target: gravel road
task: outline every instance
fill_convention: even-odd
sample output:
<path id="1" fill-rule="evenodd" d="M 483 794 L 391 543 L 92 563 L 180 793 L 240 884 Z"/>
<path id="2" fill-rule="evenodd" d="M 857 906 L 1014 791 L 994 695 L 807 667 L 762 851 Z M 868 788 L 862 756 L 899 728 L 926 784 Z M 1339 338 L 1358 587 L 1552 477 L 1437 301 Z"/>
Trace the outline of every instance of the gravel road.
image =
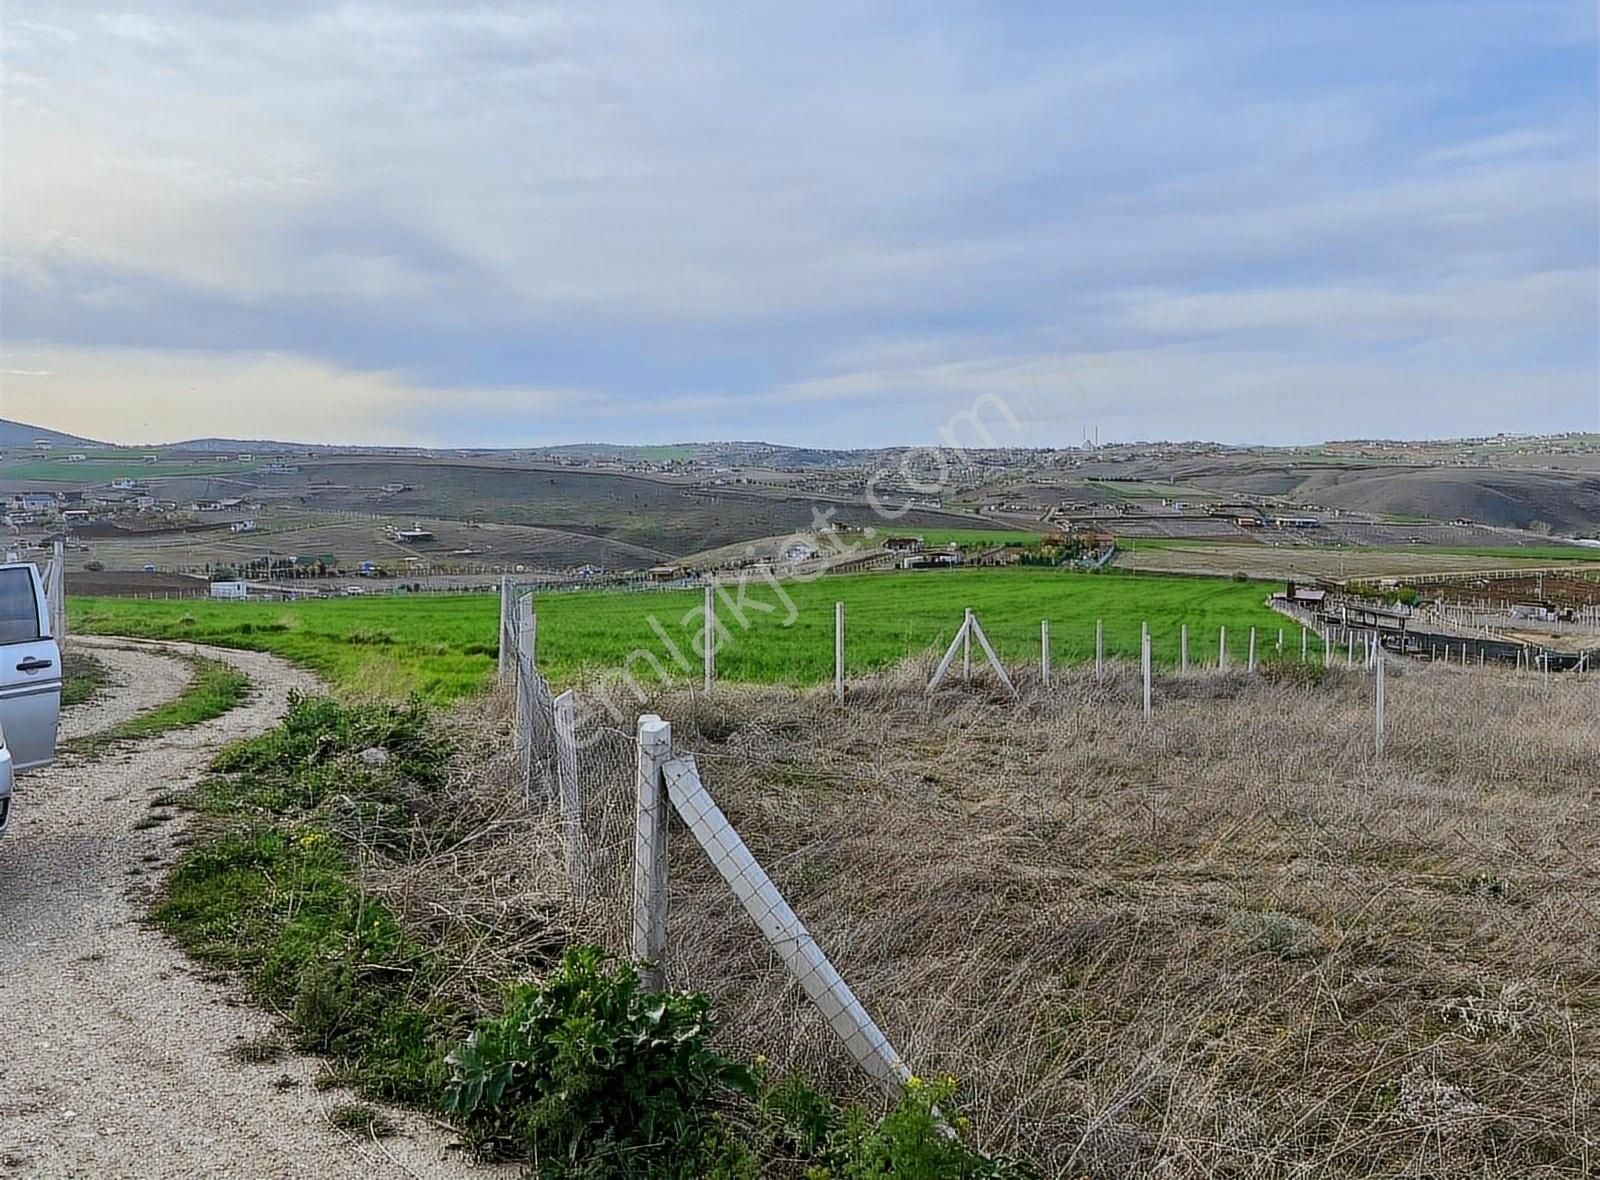
<path id="1" fill-rule="evenodd" d="M 249 674 L 256 689 L 249 703 L 209 723 L 73 764 L 71 759 L 19 779 L 11 834 L 0 841 L 0 1176 L 127 1178 L 484 1177 L 501 1171 L 473 1166 L 450 1147 L 450 1133 L 412 1112 L 394 1112 L 403 1134 L 377 1143 L 336 1131 L 327 1113 L 350 1096 L 313 1089 L 316 1060 L 295 1056 L 260 1066 L 236 1063 L 229 1048 L 269 1030 L 271 1021 L 224 986 L 209 982 L 163 935 L 140 923 L 150 892 L 171 860 L 181 816 L 140 831 L 136 825 L 154 815 L 149 799 L 196 779 L 220 743 L 263 730 L 281 716 L 290 688 L 314 688 L 311 677 L 268 655 L 168 646 L 229 661 Z M 183 666 L 150 650 L 122 651 L 123 642 L 79 640 L 115 670 L 116 687 L 70 720 L 73 733 L 91 732 L 175 693 L 187 677 Z"/>
<path id="2" fill-rule="evenodd" d="M 141 647 L 112 648 L 102 641 L 73 639 L 71 645 L 94 654 L 108 669 L 108 684 L 90 701 L 62 712 L 58 741 L 63 742 L 109 728 L 177 697 L 188 683 L 191 669 L 186 662 L 171 655 Z"/>

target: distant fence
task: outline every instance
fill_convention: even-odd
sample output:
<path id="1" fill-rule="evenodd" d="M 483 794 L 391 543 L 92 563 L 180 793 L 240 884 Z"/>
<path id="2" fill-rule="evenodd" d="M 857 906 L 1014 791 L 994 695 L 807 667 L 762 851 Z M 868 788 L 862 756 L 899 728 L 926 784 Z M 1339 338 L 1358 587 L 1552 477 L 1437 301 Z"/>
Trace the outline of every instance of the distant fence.
<path id="1" fill-rule="evenodd" d="M 860 1068 L 890 1089 L 903 1084 L 911 1072 L 729 821 L 694 759 L 674 752 L 671 723 L 652 713 L 608 724 L 587 710 L 580 716 L 571 690 L 556 695 L 539 670 L 537 601 L 531 586 L 506 577 L 500 585 L 500 679 L 513 698 L 517 781 L 529 809 L 546 814 L 564 849 L 566 881 L 574 897 L 605 906 L 619 920 L 625 900 L 630 946 L 648 986 L 661 987 L 672 955 L 667 918 L 669 817 L 675 812 L 776 956 Z M 1290 610 L 1295 627 L 1248 629 L 1235 639 L 1245 655 L 1230 665 L 1227 629 L 1202 636 L 1181 625 L 1178 676 L 1153 676 L 1149 626 L 1141 628 L 1138 704 L 1146 725 L 1156 725 L 1162 698 L 1192 672 L 1246 677 L 1264 670 L 1270 658 L 1346 667 L 1370 685 L 1372 758 L 1385 759 L 1388 664 L 1394 655 L 1376 631 L 1315 625 L 1314 617 Z M 1037 679 L 1024 667 L 1003 664 L 970 608 L 926 688 L 930 697 L 944 687 L 991 682 L 1025 707 L 1056 686 L 1049 620 L 1041 620 Z M 708 585 L 701 641 L 704 692 L 716 691 L 715 595 Z M 849 705 L 843 603 L 835 606 L 833 695 L 842 710 Z M 1122 693 L 1128 685 L 1128 664 L 1113 667 L 1106 658 L 1103 626 L 1097 624 L 1094 673 Z M 1450 653 L 1432 653 L 1465 664 L 1458 636 Z M 1552 666 L 1541 665 L 1548 685 Z M 1468 638 L 1467 657 L 1478 658 Z"/>

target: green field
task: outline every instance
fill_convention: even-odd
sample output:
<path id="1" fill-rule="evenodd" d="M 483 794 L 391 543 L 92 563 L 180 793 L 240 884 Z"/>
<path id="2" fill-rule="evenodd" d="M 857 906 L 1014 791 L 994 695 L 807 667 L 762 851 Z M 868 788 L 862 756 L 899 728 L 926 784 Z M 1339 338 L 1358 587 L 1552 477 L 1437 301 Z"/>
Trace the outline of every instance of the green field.
<path id="1" fill-rule="evenodd" d="M 717 610 L 727 634 L 716 657 L 719 678 L 750 682 L 802 684 L 823 682 L 832 676 L 833 603 L 846 603 L 848 670 L 865 671 L 950 642 L 967 606 L 974 609 L 1003 660 L 1037 662 L 1041 619 L 1051 619 L 1053 659 L 1061 664 L 1092 659 L 1095 619 L 1104 619 L 1108 655 L 1137 658 L 1141 621 L 1149 621 L 1158 662 L 1177 663 L 1180 625 L 1189 624 L 1193 657 L 1216 660 L 1218 627 L 1226 626 L 1233 660 L 1243 660 L 1252 624 L 1274 639 L 1285 621 L 1262 605 L 1270 585 L 1191 577 L 1091 575 L 1034 568 L 846 576 L 782 585 L 793 612 L 772 585 L 752 580 L 743 596 L 730 587 Z M 338 687 L 392 697 L 414 691 L 442 701 L 470 694 L 487 684 L 495 664 L 497 600 L 488 596 L 393 597 L 279 603 L 173 602 L 120 599 L 72 599 L 71 622 L 78 631 L 188 640 L 274 652 L 319 672 Z M 620 667 L 630 659 L 640 680 L 652 679 L 651 659 L 690 678 L 700 675 L 693 640 L 700 630 L 700 590 L 655 593 L 579 592 L 542 594 L 538 602 L 538 649 L 540 666 L 557 684 Z"/>

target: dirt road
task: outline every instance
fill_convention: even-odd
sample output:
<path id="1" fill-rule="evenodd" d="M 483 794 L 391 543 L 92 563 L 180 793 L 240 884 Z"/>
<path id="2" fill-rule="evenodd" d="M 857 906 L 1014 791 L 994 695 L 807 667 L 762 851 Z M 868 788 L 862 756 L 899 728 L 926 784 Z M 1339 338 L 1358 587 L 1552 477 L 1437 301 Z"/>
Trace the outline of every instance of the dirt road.
<path id="1" fill-rule="evenodd" d="M 0 1177 L 452 1177 L 489 1175 L 451 1150 L 449 1133 L 412 1112 L 395 1112 L 403 1134 L 377 1143 L 331 1127 L 327 1113 L 350 1097 L 311 1086 L 318 1062 L 297 1056 L 262 1065 L 240 1064 L 229 1055 L 232 1046 L 270 1030 L 271 1021 L 224 986 L 202 980 L 202 971 L 141 919 L 149 892 L 171 860 L 182 817 L 150 806 L 151 799 L 197 778 L 220 743 L 266 729 L 281 715 L 290 689 L 315 687 L 309 676 L 268 655 L 205 650 L 247 672 L 256 688 L 250 702 L 215 721 L 74 764 L 71 759 L 19 780 L 11 834 L 0 841 Z M 111 692 L 68 717 L 65 728 L 76 735 L 97 730 L 180 691 L 186 677 L 182 664 L 151 650 L 129 652 L 102 641 L 83 640 L 114 672 Z"/>

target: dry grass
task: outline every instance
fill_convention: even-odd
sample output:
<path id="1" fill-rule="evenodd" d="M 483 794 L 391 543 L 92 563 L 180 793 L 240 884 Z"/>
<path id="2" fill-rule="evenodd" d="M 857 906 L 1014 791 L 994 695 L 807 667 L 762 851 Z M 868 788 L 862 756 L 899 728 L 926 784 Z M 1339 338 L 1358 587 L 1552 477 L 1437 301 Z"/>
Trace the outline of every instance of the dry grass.
<path id="1" fill-rule="evenodd" d="M 985 1145 L 1031 1156 L 1049 1176 L 1581 1176 L 1600 1168 L 1600 941 L 1595 739 L 1600 683 L 1566 681 L 1546 695 L 1534 680 L 1437 667 L 1398 667 L 1390 677 L 1388 758 L 1371 759 L 1370 680 L 1348 672 L 1314 685 L 1214 673 L 1159 681 L 1154 723 L 1141 722 L 1133 673 L 1073 673 L 1049 693 L 1027 684 L 1021 706 L 976 688 L 924 700 L 925 666 L 910 666 L 858 687 L 844 712 L 823 693 L 729 688 L 708 701 L 671 695 L 650 705 L 674 722 L 678 747 L 696 751 L 703 780 L 896 1045 L 920 1073 L 954 1073 Z M 461 813 L 426 856 L 378 878 L 389 899 L 456 949 L 467 983 L 534 968 L 570 937 L 625 947 L 630 774 L 625 739 L 604 741 L 589 793 L 607 895 L 579 907 L 566 894 L 555 827 L 522 809 L 498 716 L 462 721 L 471 767 L 441 803 Z M 669 977 L 715 996 L 731 1042 L 845 1091 L 862 1083 L 682 830 L 673 842 Z"/>

